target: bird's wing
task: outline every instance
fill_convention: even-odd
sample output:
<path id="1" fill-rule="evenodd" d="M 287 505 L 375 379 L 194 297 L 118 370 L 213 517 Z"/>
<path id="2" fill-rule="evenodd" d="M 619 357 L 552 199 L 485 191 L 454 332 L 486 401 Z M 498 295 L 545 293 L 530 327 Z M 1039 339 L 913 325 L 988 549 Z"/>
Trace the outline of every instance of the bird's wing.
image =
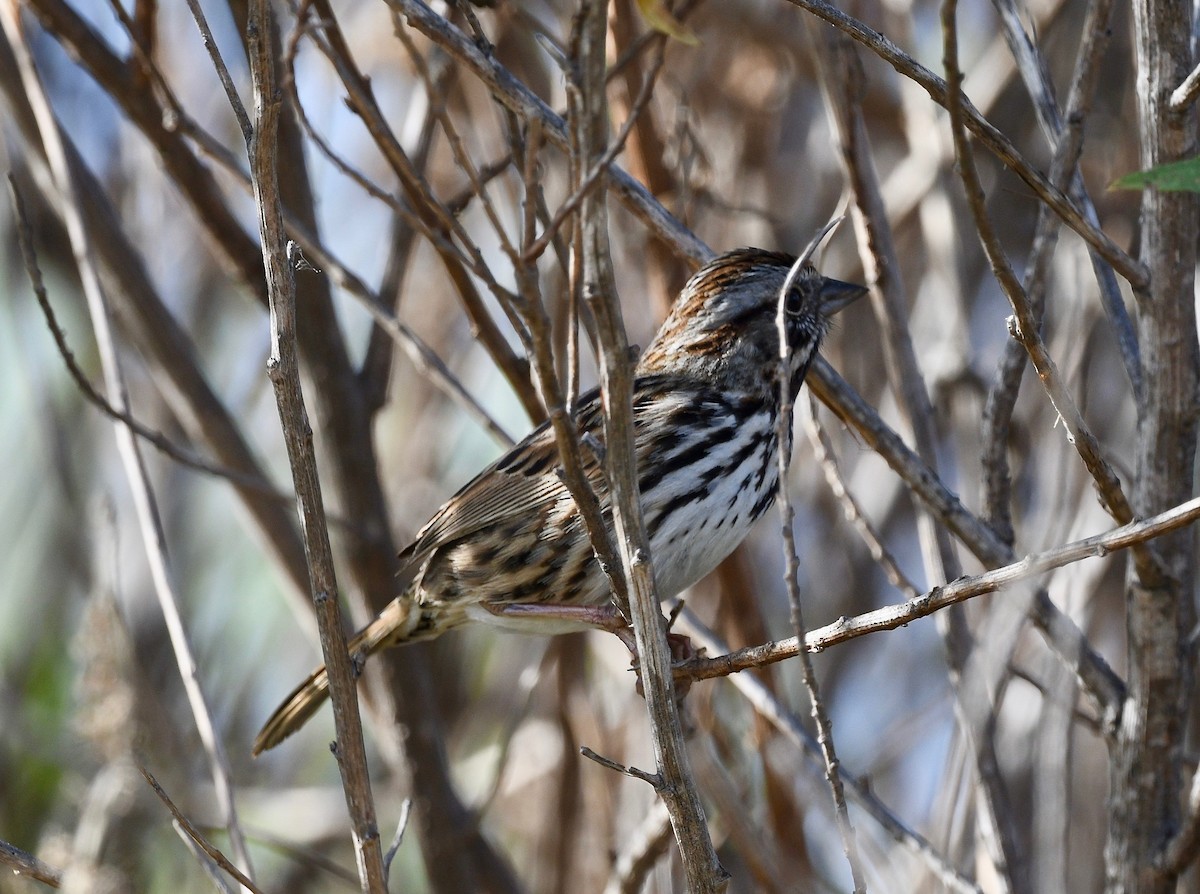
<path id="1" fill-rule="evenodd" d="M 569 498 L 569 492 L 558 473 L 560 459 L 554 434 L 548 423 L 544 423 L 493 464 L 482 471 L 443 505 L 418 533 L 413 543 L 400 553 L 402 566 L 409 566 L 422 560 L 434 551 L 482 529 L 514 517 L 535 513 L 561 499 Z M 581 432 L 592 432 L 598 436 L 601 428 L 598 390 L 581 395 L 576 420 Z M 593 484 L 600 475 L 600 465 L 594 453 L 585 446 L 583 450 L 584 473 Z"/>

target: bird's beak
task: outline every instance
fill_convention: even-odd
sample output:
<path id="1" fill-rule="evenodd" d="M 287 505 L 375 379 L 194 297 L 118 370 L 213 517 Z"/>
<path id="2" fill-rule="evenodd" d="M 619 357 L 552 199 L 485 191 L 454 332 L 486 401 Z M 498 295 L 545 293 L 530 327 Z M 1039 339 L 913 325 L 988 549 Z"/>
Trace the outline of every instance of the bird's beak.
<path id="1" fill-rule="evenodd" d="M 857 284 L 848 283 L 830 278 L 823 278 L 820 294 L 821 302 L 821 311 L 824 316 L 829 317 L 846 307 L 854 301 L 868 292 L 868 288 Z"/>

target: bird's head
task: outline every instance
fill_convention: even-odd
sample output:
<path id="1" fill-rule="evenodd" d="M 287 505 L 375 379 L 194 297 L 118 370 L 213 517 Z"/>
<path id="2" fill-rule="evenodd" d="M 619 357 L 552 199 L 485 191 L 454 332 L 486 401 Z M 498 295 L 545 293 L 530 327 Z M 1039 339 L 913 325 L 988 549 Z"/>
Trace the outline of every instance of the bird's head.
<path id="1" fill-rule="evenodd" d="M 718 381 L 748 391 L 771 386 L 779 358 L 778 310 L 781 293 L 796 257 L 747 247 L 718 256 L 692 276 L 679 295 L 661 329 L 643 354 L 638 367 L 639 374 L 675 374 Z M 786 329 L 789 346 L 793 393 L 798 389 L 834 314 L 867 291 L 865 287 L 823 277 L 806 261 L 792 277 L 785 300 Z"/>

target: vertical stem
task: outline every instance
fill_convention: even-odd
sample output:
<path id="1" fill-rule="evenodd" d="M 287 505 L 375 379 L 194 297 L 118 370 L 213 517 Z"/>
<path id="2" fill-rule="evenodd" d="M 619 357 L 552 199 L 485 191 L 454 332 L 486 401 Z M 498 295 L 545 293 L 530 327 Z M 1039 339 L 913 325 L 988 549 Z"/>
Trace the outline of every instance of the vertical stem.
<path id="1" fill-rule="evenodd" d="M 254 88 L 254 128 L 248 146 L 269 300 L 272 346 L 268 369 L 275 390 L 295 487 L 323 655 L 327 665 L 337 741 L 335 750 L 350 817 L 362 891 L 379 894 L 387 890 L 380 843 L 369 779 L 354 676 L 340 618 L 338 591 L 309 423 L 301 389 L 297 353 L 295 284 L 286 253 L 277 166 L 279 113 L 281 101 L 268 35 L 272 25 L 269 0 L 255 0 L 250 10 L 246 33 Z"/>
<path id="2" fill-rule="evenodd" d="M 807 261 L 818 243 L 842 218 L 836 218 L 813 242 L 793 265 L 780 291 L 776 319 L 779 341 L 779 359 L 777 369 L 779 409 L 777 414 L 775 435 L 778 443 L 778 498 L 782 524 L 785 564 L 785 583 L 790 606 L 792 624 L 799 644 L 804 643 L 807 633 L 798 581 L 799 565 L 795 542 L 794 517 L 787 485 L 791 451 L 793 416 L 793 402 L 790 385 L 790 345 L 788 341 L 786 307 L 788 294 L 803 263 Z M 806 649 L 799 648 L 802 681 L 810 698 L 811 714 L 818 731 L 818 740 L 834 804 L 836 821 L 851 874 L 855 894 L 865 894 L 866 888 L 855 831 L 849 816 L 831 724 L 820 696 L 819 685 L 810 655 Z"/>
<path id="3" fill-rule="evenodd" d="M 1185 640 L 1194 620 L 1193 596 L 1195 579 L 1194 533 L 1182 531 L 1158 540 L 1153 547 L 1163 573 L 1150 576 L 1142 565 L 1132 567 L 1127 588 L 1128 690 L 1110 769 L 1109 828 L 1105 851 L 1107 889 L 1110 893 L 1175 891 L 1176 875 L 1154 869 L 1154 860 L 1179 822 L 1180 763 L 1186 713 L 1193 689 L 1191 662 Z M 1150 286 L 1138 291 L 1138 335 L 1142 351 L 1144 394 L 1138 408 L 1134 512 L 1145 516 L 1192 496 L 1200 359 L 1196 333 L 1194 282 L 1198 208 L 1195 194 L 1146 189 L 1142 205 L 1141 259 L 1150 273 Z M 1169 108 L 1170 96 L 1193 68 L 1191 0 L 1137 0 L 1134 5 L 1138 111 L 1143 169 L 1195 155 L 1197 131 L 1194 113 L 1177 114 Z"/>
<path id="4" fill-rule="evenodd" d="M 671 671 L 671 661 L 653 577 L 652 559 L 641 515 L 635 457 L 632 404 L 633 370 L 608 254 L 606 191 L 591 190 L 580 204 L 584 295 L 594 315 L 601 351 L 599 363 L 605 414 L 605 463 L 611 494 L 613 521 L 623 574 L 629 610 L 635 634 L 658 771 L 656 789 L 670 813 L 690 893 L 701 894 L 725 891 L 730 879 L 718 859 L 708 831 L 704 810 L 689 766 Z M 580 157 L 574 160 L 576 176 L 582 179 L 606 153 L 608 121 L 604 90 L 606 66 L 607 3 L 602 0 L 584 0 L 576 28 L 576 94 L 573 120 Z"/>

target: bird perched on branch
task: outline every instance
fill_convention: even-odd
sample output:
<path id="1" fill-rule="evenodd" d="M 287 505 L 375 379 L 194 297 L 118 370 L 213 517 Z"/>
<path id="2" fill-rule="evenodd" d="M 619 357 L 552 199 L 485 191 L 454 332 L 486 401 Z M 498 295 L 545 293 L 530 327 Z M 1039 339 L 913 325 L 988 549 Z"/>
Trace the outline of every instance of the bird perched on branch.
<path id="1" fill-rule="evenodd" d="M 780 338 L 777 317 L 782 299 L 789 354 L 787 378 L 794 399 L 835 313 L 865 292 L 865 288 L 821 276 L 806 259 L 793 272 L 793 256 L 744 248 L 717 257 L 688 280 L 657 335 L 638 362 L 633 393 L 635 448 L 642 508 L 659 597 L 669 599 L 705 576 L 736 548 L 773 501 L 777 490 Z M 594 554 L 576 505 L 557 471 L 559 453 L 553 431 L 545 423 L 469 482 L 438 511 L 399 557 L 409 584 L 348 646 L 359 661 L 384 648 L 432 638 L 473 620 L 544 633 L 579 628 L 582 615 L 571 612 L 608 604 L 609 583 Z M 252 748 L 255 755 L 275 746 L 298 729 L 328 697 L 328 676 L 322 666 L 292 692 L 263 727 Z M 603 419 L 599 393 L 594 391 L 580 398 L 574 417 L 578 432 L 591 443 L 603 441 Z M 597 452 L 584 450 L 584 470 L 607 517 L 609 501 Z M 537 605 L 545 610 L 511 610 L 507 607 Z"/>

